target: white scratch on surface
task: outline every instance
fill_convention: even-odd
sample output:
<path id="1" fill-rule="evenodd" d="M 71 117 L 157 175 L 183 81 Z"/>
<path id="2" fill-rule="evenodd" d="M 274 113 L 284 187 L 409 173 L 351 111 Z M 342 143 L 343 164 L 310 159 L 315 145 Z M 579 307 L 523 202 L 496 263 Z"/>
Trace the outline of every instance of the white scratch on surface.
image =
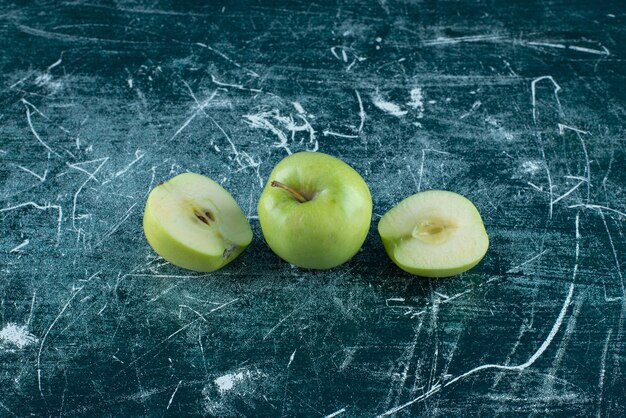
<path id="1" fill-rule="evenodd" d="M 81 144 L 80 140 L 80 136 L 81 132 L 79 131 L 76 136 L 75 139 L 75 145 L 78 151 L 79 149 L 80 151 L 80 144 Z M 81 129 L 82 127 L 86 122 L 89 118 L 89 116 L 86 116 L 82 121 L 80 124 Z M 91 148 L 91 145 L 90 146 Z"/>
<path id="2" fill-rule="evenodd" d="M 148 299 L 148 303 L 150 303 L 154 302 L 170 292 L 172 290 L 177 287 L 182 283 L 180 282 L 171 285 L 160 293 L 149 300 Z M 180 278 L 187 279 L 190 277 L 186 276 L 174 276 L 166 275 L 166 278 Z M 142 276 L 159 277 L 163 275 L 139 275 Z M 131 276 L 133 277 L 138 276 L 134 274 L 130 274 L 127 276 Z M 181 282 L 184 283 L 185 281 Z"/>
<path id="3" fill-rule="evenodd" d="M 585 296 L 583 293 L 577 300 L 573 303 L 574 307 L 566 326 L 560 343 L 557 350 L 551 367 L 548 371 L 546 377 L 546 386 L 542 391 L 545 393 L 552 393 L 553 391 L 551 386 L 553 383 L 557 373 L 559 366 L 563 359 L 567 346 L 576 327 L 578 317 L 582 308 Z M 574 270 L 574 276 L 576 276 L 577 270 L 577 264 Z"/>
<path id="4" fill-rule="evenodd" d="M 346 134 L 340 133 L 327 129 L 321 133 L 325 136 L 334 136 L 344 138 L 358 138 L 360 133 L 361 133 L 365 122 L 366 114 L 364 110 L 363 103 L 359 92 L 355 88 L 355 93 L 358 101 L 359 109 L 358 115 L 360 120 L 359 125 L 357 129 L 357 134 Z"/>
<path id="5" fill-rule="evenodd" d="M 0 401 L 0 407 L 2 407 L 2 408 L 13 416 L 15 417 L 19 417 L 19 416 L 9 409 L 5 404 Z"/>
<path id="6" fill-rule="evenodd" d="M 135 159 L 128 164 L 125 168 L 119 171 L 115 174 L 115 177 L 118 177 L 126 172 L 136 163 L 141 160 L 144 156 L 144 152 L 140 150 L 136 150 L 135 155 Z"/>
<path id="7" fill-rule="evenodd" d="M 303 115 L 307 113 L 306 112 L 300 103 L 296 101 L 295 101 L 292 103 L 294 107 L 298 113 Z"/>
<path id="8" fill-rule="evenodd" d="M 568 48 L 575 51 L 584 52 L 592 54 L 603 55 L 609 56 L 610 52 L 606 47 L 602 46 L 602 50 L 597 50 L 589 48 L 576 46 L 569 46 Z"/>
<path id="9" fill-rule="evenodd" d="M 33 297 L 32 297 L 30 309 L 28 318 L 26 324 L 27 328 L 30 325 L 32 317 L 34 311 L 34 307 L 36 298 L 36 291 L 37 290 L 33 291 Z"/>
<path id="10" fill-rule="evenodd" d="M 82 291 L 84 287 L 82 286 L 72 292 L 74 293 L 71 296 L 62 308 L 58 315 L 57 315 L 44 334 L 42 338 L 41 342 L 37 356 L 37 373 L 38 387 L 42 398 L 44 397 L 42 389 L 41 376 L 42 376 L 41 363 L 41 357 L 43 348 L 46 340 L 50 332 L 54 326 L 68 307 L 74 298 Z"/>
<path id="11" fill-rule="evenodd" d="M 566 46 L 562 44 L 558 44 L 545 42 L 534 42 L 530 41 L 525 43 L 528 45 L 535 46 L 541 46 L 553 48 L 564 49 L 566 48 Z"/>
<path id="12" fill-rule="evenodd" d="M 393 415 L 411 405 L 429 398 L 443 388 L 447 387 L 473 374 L 483 370 L 492 369 L 515 371 L 521 371 L 531 366 L 545 351 L 550 345 L 552 341 L 558 332 L 562 324 L 573 295 L 574 289 L 574 283 L 571 283 L 569 290 L 564 302 L 561 310 L 553 326 L 548 335 L 541 345 L 531 357 L 524 363 L 513 366 L 508 366 L 496 364 L 486 364 L 470 370 L 448 381 L 443 385 L 439 383 L 435 384 L 424 394 L 404 404 L 390 409 L 377 417 L 383 417 Z"/>
<path id="13" fill-rule="evenodd" d="M 294 350 L 289 359 L 287 366 L 287 368 L 289 368 L 295 357 L 295 355 L 297 350 L 298 349 Z"/>
<path id="14" fill-rule="evenodd" d="M 200 278 L 211 277 L 211 274 L 195 275 L 182 275 L 160 274 L 155 274 L 133 273 L 129 273 L 122 276 L 122 278 L 131 277 L 149 277 L 158 278 L 191 279 L 196 279 Z M 178 283 L 167 290 L 177 286 L 181 283 Z M 157 299 L 152 299 L 149 301 L 153 301 Z M 161 265 L 169 264 L 165 263 Z"/>
<path id="15" fill-rule="evenodd" d="M 413 329 L 413 339 L 411 343 L 405 346 L 404 352 L 398 360 L 398 368 L 403 365 L 402 370 L 396 382 L 397 383 L 391 385 L 385 405 L 387 408 L 391 403 L 396 404 L 401 401 L 400 400 L 404 391 L 410 368 L 413 362 L 416 348 L 424 321 L 420 320 L 417 325 Z M 414 392 L 416 382 L 420 379 L 419 372 L 416 370 L 413 386 L 411 390 L 411 397 Z M 389 400 L 395 390 L 396 395 L 393 401 Z M 418 364 L 421 360 L 417 360 Z M 394 377 L 398 375 L 395 373 Z"/>
<path id="16" fill-rule="evenodd" d="M 42 206 L 31 201 L 24 203 L 20 204 L 10 207 L 0 209 L 0 213 L 9 211 L 17 209 L 24 207 L 31 206 L 39 210 L 56 209 L 58 212 L 57 237 L 57 242 L 56 246 L 60 245 L 59 244 L 61 232 L 61 226 L 63 215 L 61 206 L 48 204 Z"/>
<path id="17" fill-rule="evenodd" d="M 407 170 L 411 176 L 412 179 L 417 190 L 418 184 L 418 182 L 416 177 L 415 176 L 414 171 L 410 165 L 407 165 Z"/>
<path id="18" fill-rule="evenodd" d="M 354 354 L 355 354 L 357 349 L 354 347 L 348 347 L 343 350 L 346 351 L 346 355 L 342 363 L 339 367 L 339 371 L 343 371 L 345 368 L 351 364 L 354 358 Z"/>
<path id="19" fill-rule="evenodd" d="M 602 55 L 609 56 L 611 52 L 604 46 L 600 44 L 601 50 L 584 47 L 573 45 L 566 46 L 566 45 L 560 43 L 542 42 L 532 42 L 523 42 L 522 45 L 538 46 L 542 47 L 546 47 L 560 49 L 566 49 L 598 55 Z"/>
<path id="20" fill-rule="evenodd" d="M 0 331 L 0 341 L 5 347 L 9 345 L 17 347 L 18 349 L 22 349 L 39 341 L 37 337 L 29 332 L 27 325 L 18 325 L 14 323 L 7 323 Z"/>
<path id="21" fill-rule="evenodd" d="M 549 205 L 549 210 L 548 217 L 551 221 L 553 215 L 554 197 L 554 193 L 551 173 L 549 168 L 545 154 L 545 151 L 543 147 L 540 148 L 544 164 L 545 169 L 548 182 Z"/>
<path id="22" fill-rule="evenodd" d="M 18 165 L 17 167 L 30 174 L 36 177 L 40 182 L 44 182 L 46 179 L 48 172 L 48 165 L 46 168 L 44 172 L 41 176 L 30 170 L 22 166 Z M 50 153 L 48 153 L 48 161 L 50 157 Z"/>
<path id="23" fill-rule="evenodd" d="M 238 84 L 231 84 L 219 81 L 218 81 L 214 75 L 211 75 L 212 81 L 215 84 L 219 86 L 226 87 L 231 87 L 240 90 L 248 91 L 258 93 L 263 93 L 263 91 L 259 89 L 249 88 L 242 86 L 244 85 Z"/>
<path id="24" fill-rule="evenodd" d="M 585 293 L 582 293 L 574 304 L 573 311 L 569 319 L 562 338 L 556 353 L 551 367 L 546 376 L 551 380 L 546 381 L 545 385 L 551 385 L 556 375 L 559 365 L 564 357 L 566 348 L 569 342 L 571 336 L 576 326 L 578 316 L 582 307 L 585 296 Z M 580 251 L 580 241 L 581 237 L 580 230 L 580 214 L 577 212 L 575 220 L 575 236 L 576 240 L 575 253 L 575 263 L 572 276 L 572 284 L 575 283 L 578 271 L 578 266 Z M 551 393 L 553 389 L 549 386 L 543 389 L 544 392 Z"/>
<path id="25" fill-rule="evenodd" d="M 589 181 L 587 179 L 587 178 L 579 176 L 568 175 L 562 176 L 567 179 L 578 180 L 585 182 Z"/>
<path id="26" fill-rule="evenodd" d="M 117 231 L 118 228 L 128 219 L 137 203 L 135 203 L 129 207 L 125 214 L 107 233 L 95 244 L 94 248 L 99 246 L 110 236 Z"/>
<path id="27" fill-rule="evenodd" d="M 358 114 L 360 118 L 360 123 L 358 129 L 359 134 L 362 130 L 364 125 L 366 114 L 364 110 L 363 103 L 360 95 L 358 91 L 356 89 L 355 92 L 358 101 L 359 107 L 359 112 Z"/>
<path id="28" fill-rule="evenodd" d="M 436 372 L 438 367 L 439 357 L 439 338 L 438 323 L 441 298 L 432 298 L 430 299 L 434 299 L 431 311 L 430 330 L 429 337 L 433 340 L 433 344 L 435 348 L 434 353 L 432 357 L 429 381 L 428 386 L 431 387 L 434 385 L 434 380 Z"/>
<path id="29" fill-rule="evenodd" d="M 151 190 L 152 190 L 152 186 L 153 186 L 156 173 L 155 168 L 156 170 L 156 166 L 154 166 L 148 171 L 151 171 L 152 172 L 150 184 L 149 185 L 147 191 L 144 196 L 148 196 Z"/>
<path id="30" fill-rule="evenodd" d="M 456 294 L 441 301 L 440 304 L 442 304 L 450 302 L 470 292 L 473 289 L 469 289 L 462 292 Z M 489 283 L 494 280 L 496 279 L 494 278 L 493 278 L 483 283 L 485 283 L 485 284 Z M 481 284 L 477 287 L 481 287 L 482 286 L 482 282 Z"/>
<path id="31" fill-rule="evenodd" d="M 511 273 L 515 272 L 521 267 L 537 259 L 550 250 L 548 249 L 545 250 L 526 261 L 506 271 L 508 272 L 505 273 Z"/>
<path id="32" fill-rule="evenodd" d="M 216 95 L 219 90 L 215 90 L 203 103 L 199 105 L 189 118 L 180 126 L 174 134 L 170 137 L 168 141 L 172 141 L 174 139 L 194 120 L 200 113 L 204 112 L 205 108 Z"/>
<path id="33" fill-rule="evenodd" d="M 331 418 L 339 415 L 345 412 L 346 410 L 346 408 L 343 408 L 339 410 L 330 414 L 325 416 L 324 418 Z"/>
<path id="34" fill-rule="evenodd" d="M 435 299 L 435 303 L 431 306 L 431 309 L 439 309 L 439 306 L 450 302 L 466 294 L 471 293 L 473 289 L 470 288 L 464 291 L 447 298 L 442 298 L 444 299 L 439 298 Z M 428 309 L 416 312 L 413 308 L 409 308 L 404 314 L 405 316 L 410 315 L 410 318 L 414 318 L 422 315 L 429 311 Z M 497 277 L 493 277 L 495 278 L 490 279 L 485 282 L 478 285 L 477 287 L 481 287 L 483 284 L 487 284 L 498 278 Z"/>
<path id="35" fill-rule="evenodd" d="M 104 306 L 98 311 L 97 315 L 100 316 L 101 316 L 102 312 L 105 310 L 108 305 L 108 302 L 105 302 Z"/>
<path id="36" fill-rule="evenodd" d="M 435 291 L 433 291 L 434 294 L 444 299 L 445 300 L 450 299 L 450 297 L 442 293 Z"/>
<path id="37" fill-rule="evenodd" d="M 177 392 L 182 382 L 182 380 L 180 380 L 177 385 L 171 396 L 167 405 L 166 410 L 169 410 L 170 407 Z"/>
<path id="38" fill-rule="evenodd" d="M 118 362 L 122 364 L 124 364 L 126 363 L 117 357 L 118 356 L 112 355 L 112 358 Z"/>
<path id="39" fill-rule="evenodd" d="M 498 40 L 503 38 L 503 36 L 493 35 L 476 35 L 472 36 L 465 36 L 453 38 L 439 37 L 433 40 L 427 40 L 422 42 L 422 46 L 431 46 L 444 45 L 455 44 L 464 42 L 468 42 L 491 41 Z"/>
<path id="40" fill-rule="evenodd" d="M 68 164 L 69 167 L 73 168 L 88 174 L 88 178 L 83 182 L 74 195 L 73 199 L 72 214 L 71 216 L 72 220 L 72 226 L 74 230 L 80 233 L 79 229 L 76 226 L 75 222 L 77 218 L 75 214 L 77 205 L 78 196 L 86 184 L 91 180 L 98 181 L 95 176 L 109 159 L 109 157 L 104 157 L 104 158 L 72 164 Z M 81 167 L 79 166 L 83 164 L 91 163 L 94 162 L 99 162 L 100 164 L 96 167 L 94 171 L 90 173 Z"/>
<path id="41" fill-rule="evenodd" d="M 421 151 L 422 155 L 420 167 L 419 172 L 419 176 L 417 187 L 417 191 L 418 193 L 421 189 L 422 179 L 424 168 L 425 159 L 426 151 L 434 152 L 439 154 L 446 155 L 451 155 L 450 153 L 443 151 L 438 150 L 436 149 L 426 148 Z"/>
<path id="42" fill-rule="evenodd" d="M 552 205 L 556 204 L 559 201 L 568 196 L 572 193 L 581 185 L 587 181 L 586 179 L 584 180 L 582 180 L 574 186 L 568 191 L 562 195 L 552 201 Z"/>
<path id="43" fill-rule="evenodd" d="M 590 135 L 590 133 L 586 131 L 559 123 L 558 126 L 560 135 L 563 135 L 565 130 L 570 130 L 574 132 L 581 143 L 582 148 L 585 161 L 585 172 L 586 176 L 585 180 L 587 183 L 587 202 L 590 198 L 591 178 L 591 168 L 590 161 L 585 141 L 581 135 L 582 134 Z"/>
<path id="44" fill-rule="evenodd" d="M 235 156 L 235 160 L 238 164 L 240 166 L 240 170 L 243 170 L 247 168 L 252 168 L 255 172 L 261 188 L 263 185 L 263 180 L 260 174 L 260 169 L 261 161 L 258 157 L 256 160 L 245 151 L 239 151 L 235 145 L 232 139 L 226 132 L 218 122 L 210 116 L 206 115 L 218 128 L 222 133 L 229 143 L 232 151 Z"/>
<path id="45" fill-rule="evenodd" d="M 26 105 L 26 103 L 23 99 L 24 104 L 25 103 L 27 122 L 31 131 L 40 144 L 41 144 L 51 153 L 55 155 L 60 158 L 62 158 L 60 154 L 59 154 L 46 143 L 42 139 L 35 129 L 33 124 L 32 122 L 30 109 L 28 105 Z"/>
<path id="46" fill-rule="evenodd" d="M 559 123 L 557 125 L 559 130 L 559 134 L 562 135 L 563 135 L 565 130 L 570 130 L 578 133 L 585 134 L 589 134 L 589 132 L 573 127 L 563 124 Z"/>
<path id="47" fill-rule="evenodd" d="M 405 298 L 399 297 L 394 297 L 392 298 L 388 298 L 385 300 L 386 306 L 389 306 L 389 302 L 405 302 Z"/>
<path id="48" fill-rule="evenodd" d="M 282 148 L 286 151 L 288 155 L 291 155 L 292 153 L 288 146 L 288 139 L 282 130 L 279 129 L 269 121 L 269 118 L 282 118 L 278 110 L 270 112 L 263 112 L 253 115 L 244 115 L 243 117 L 251 127 L 265 129 L 275 134 L 278 138 L 279 142 L 274 144 L 274 148 Z"/>
<path id="49" fill-rule="evenodd" d="M 21 84 L 29 78 L 36 72 L 32 71 L 24 77 L 16 81 L 16 82 L 9 86 L 9 89 L 12 89 Z"/>
<path id="50" fill-rule="evenodd" d="M 52 81 L 52 76 L 48 73 L 44 73 L 37 76 L 34 81 L 34 84 L 39 87 L 44 87 L 49 88 L 53 93 L 62 87 L 62 82 L 58 81 Z"/>
<path id="51" fill-rule="evenodd" d="M 542 76 L 535 79 L 531 81 L 531 86 L 532 108 L 533 120 L 536 124 L 537 111 L 536 106 L 536 85 L 539 81 L 546 80 L 550 80 L 554 87 L 553 94 L 554 92 L 555 99 L 557 103 L 560 115 L 564 114 L 563 113 L 561 105 L 559 98 L 558 93 L 561 89 L 561 88 L 556 82 L 552 76 L 548 75 L 546 76 Z"/>
<path id="52" fill-rule="evenodd" d="M 617 214 L 621 216 L 626 218 L 626 213 L 609 207 L 595 204 L 574 204 L 576 205 L 571 205 L 567 207 L 570 208 L 574 208 L 581 207 L 589 209 L 593 209 L 598 211 L 601 212 L 602 210 L 606 210 Z"/>
<path id="53" fill-rule="evenodd" d="M 553 48 L 558 49 L 566 49 L 593 54 L 609 56 L 611 52 L 604 46 L 600 44 L 601 50 L 572 45 L 567 46 L 561 43 L 529 41 L 520 41 L 516 39 L 508 39 L 503 36 L 497 35 L 475 35 L 473 36 L 466 36 L 453 38 L 439 37 L 433 40 L 427 40 L 422 43 L 423 46 L 430 46 L 447 45 L 470 42 L 483 42 L 506 43 L 512 43 L 518 45 L 536 47 L 536 46 Z"/>
<path id="54" fill-rule="evenodd" d="M 128 364 L 127 368 L 136 363 L 143 358 L 155 350 L 160 346 L 168 341 L 180 333 L 196 323 L 201 318 L 197 318 L 183 326 L 158 343 L 153 347 L 149 349 L 144 353 L 137 357 L 132 361 Z"/>
<path id="55" fill-rule="evenodd" d="M 211 51 L 220 56 L 238 68 L 242 69 L 243 70 L 249 75 L 255 77 L 259 77 L 261 76 L 257 73 L 247 68 L 243 67 L 239 64 L 227 56 L 223 53 L 212 47 L 203 43 L 197 42 L 196 45 L 203 47 Z"/>
<path id="56" fill-rule="evenodd" d="M 482 104 L 480 100 L 476 100 L 472 105 L 469 111 L 460 116 L 459 119 L 463 119 L 470 115 L 473 112 L 479 108 Z"/>
<path id="57" fill-rule="evenodd" d="M 343 134 L 328 130 L 325 130 L 321 133 L 325 136 L 334 136 L 342 138 L 357 138 L 360 136 L 356 135 Z"/>
<path id="58" fill-rule="evenodd" d="M 94 160 L 85 161 L 76 163 L 69 164 L 71 163 L 66 163 L 68 167 L 70 167 L 82 172 L 88 175 L 90 179 L 95 180 L 93 181 L 98 182 L 100 181 L 96 178 L 95 178 L 94 174 L 88 171 L 81 167 L 81 165 L 85 164 L 89 164 L 95 162 L 99 162 L 103 160 L 109 158 L 108 157 Z"/>
<path id="59" fill-rule="evenodd" d="M 270 329 L 265 335 L 262 340 L 268 339 L 266 338 L 273 332 L 283 323 L 289 318 L 304 307 L 305 304 L 303 304 L 297 307 L 288 314 L 278 321 L 275 326 Z"/>
<path id="60" fill-rule="evenodd" d="M 208 312 L 211 313 L 212 313 L 221 309 L 239 300 L 239 298 L 236 298 L 232 300 L 231 301 L 224 303 L 213 309 Z"/>
<path id="61" fill-rule="evenodd" d="M 622 298 L 626 298 L 626 287 L 624 282 L 624 278 L 621 270 L 620 263 L 620 259 L 618 256 L 612 236 L 605 217 L 603 212 L 600 210 L 599 212 L 608 237 L 610 246 L 614 257 L 615 262 L 616 270 L 620 279 L 622 294 Z M 626 308 L 626 299 L 624 299 L 623 303 Z M 618 335 L 620 334 L 618 331 Z"/>
<path id="62" fill-rule="evenodd" d="M 398 105 L 394 103 L 385 100 L 377 94 L 372 97 L 372 101 L 375 106 L 384 112 L 388 114 L 396 117 L 400 117 L 406 115 L 409 111 L 404 110 Z"/>
<path id="63" fill-rule="evenodd" d="M 196 318 L 196 319 L 188 323 L 177 330 L 164 339 L 153 347 L 148 350 L 144 353 L 137 357 L 126 366 L 129 367 L 134 364 L 147 355 L 155 350 L 160 346 L 174 337 L 197 322 L 201 318 Z M 210 314 L 225 307 L 239 300 L 239 298 L 236 298 L 217 307 L 209 311 Z M 202 277 L 200 276 L 194 276 L 197 277 Z"/>
<path id="64" fill-rule="evenodd" d="M 27 239 L 20 244 L 15 247 L 8 252 L 8 253 L 12 253 L 17 252 L 22 248 L 29 244 L 30 241 Z"/>
<path id="65" fill-rule="evenodd" d="M 54 63 L 47 67 L 46 71 L 40 74 L 35 78 L 34 83 L 36 86 L 49 88 L 52 92 L 56 92 L 60 88 L 62 87 L 62 82 L 58 81 L 51 81 L 52 77 L 50 74 L 50 70 L 51 70 L 62 63 L 62 54 L 61 57 Z"/>
<path id="66" fill-rule="evenodd" d="M 187 305 L 179 305 L 179 308 L 186 308 L 188 309 L 200 317 L 203 321 L 208 322 L 206 318 L 201 314 L 199 312 L 192 308 Z"/>
<path id="67" fill-rule="evenodd" d="M 606 339 L 601 357 L 600 366 L 599 382 L 598 387 L 600 393 L 598 399 L 598 411 L 597 416 L 601 418 L 603 392 L 604 382 L 606 371 L 606 359 L 608 351 L 608 348 L 612 333 L 612 329 L 610 329 Z"/>
<path id="68" fill-rule="evenodd" d="M 292 154 L 289 144 L 289 140 L 294 141 L 296 133 L 300 132 L 304 132 L 308 133 L 308 142 L 313 148 L 308 151 L 316 151 L 318 148 L 318 142 L 316 138 L 316 132 L 304 115 L 299 113 L 295 116 L 302 121 L 302 124 L 298 124 L 291 115 L 287 116 L 283 116 L 278 109 L 264 110 L 254 114 L 247 114 L 242 116 L 246 123 L 252 128 L 268 130 L 278 138 L 279 142 L 273 144 L 273 148 L 283 148 L 288 155 Z M 283 130 L 283 129 L 290 133 L 290 139 Z M 303 139 L 299 141 L 302 143 Z"/>

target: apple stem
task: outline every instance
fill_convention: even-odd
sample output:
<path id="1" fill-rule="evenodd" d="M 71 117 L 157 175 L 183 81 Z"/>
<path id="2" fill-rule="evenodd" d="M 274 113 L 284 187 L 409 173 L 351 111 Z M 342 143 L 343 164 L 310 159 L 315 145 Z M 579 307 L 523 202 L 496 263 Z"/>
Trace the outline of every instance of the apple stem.
<path id="1" fill-rule="evenodd" d="M 305 203 L 309 200 L 306 198 L 300 193 L 294 189 L 278 181 L 272 181 L 271 184 L 272 187 L 278 187 L 283 189 L 287 191 L 297 200 L 301 203 Z"/>

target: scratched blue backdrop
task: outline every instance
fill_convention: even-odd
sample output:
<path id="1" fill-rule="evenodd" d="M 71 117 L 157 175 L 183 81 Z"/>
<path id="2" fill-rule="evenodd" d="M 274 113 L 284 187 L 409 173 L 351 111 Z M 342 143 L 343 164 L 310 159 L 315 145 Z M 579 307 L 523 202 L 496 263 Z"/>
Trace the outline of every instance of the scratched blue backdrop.
<path id="1" fill-rule="evenodd" d="M 626 8 L 623 2 L 551 1 L 396 1 L 247 2 L 95 1 L 0 2 L 0 412 L 0 416 L 254 416 L 545 416 L 626 416 L 626 249 L 625 98 Z M 311 272 L 291 267 L 274 256 L 262 240 L 256 212 L 257 199 L 272 167 L 287 154 L 302 150 L 318 150 L 342 158 L 359 171 L 370 185 L 374 201 L 372 229 L 362 250 L 348 263 L 331 271 Z M 156 256 L 143 237 L 141 219 L 147 192 L 160 181 L 189 170 L 210 176 L 232 192 L 253 225 L 254 242 L 237 260 L 219 272 L 201 275 L 178 269 Z M 432 188 L 453 190 L 469 197 L 481 209 L 492 245 L 484 261 L 470 272 L 445 280 L 419 279 L 403 273 L 387 259 L 375 229 L 382 214 L 407 195 Z"/>

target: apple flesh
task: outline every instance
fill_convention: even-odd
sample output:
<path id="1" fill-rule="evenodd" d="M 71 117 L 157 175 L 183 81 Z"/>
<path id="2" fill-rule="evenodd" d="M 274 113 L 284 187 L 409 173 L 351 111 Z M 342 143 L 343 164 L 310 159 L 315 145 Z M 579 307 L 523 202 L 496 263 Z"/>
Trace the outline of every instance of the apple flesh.
<path id="1" fill-rule="evenodd" d="M 180 267 L 201 272 L 209 272 L 219 269 L 233 260 L 245 249 L 252 239 L 252 231 L 245 215 L 230 193 L 208 177 L 193 173 L 183 173 L 161 183 L 152 190 L 148 197 L 144 213 L 143 223 L 145 235 L 152 248 L 164 259 Z"/>
<path id="2" fill-rule="evenodd" d="M 369 189 L 362 177 L 350 166 L 337 158 L 318 152 L 300 152 L 284 158 L 273 170 L 261 195 L 258 206 L 259 219 L 264 237 L 269 246 L 279 257 L 296 266 L 311 269 L 328 269 L 338 266 L 353 257 L 361 247 L 368 233 L 372 214 L 372 201 Z"/>
<path id="3" fill-rule="evenodd" d="M 405 199 L 387 212 L 381 219 L 378 225 L 378 230 L 387 253 L 394 263 L 404 270 L 415 275 L 427 277 L 446 277 L 456 275 L 468 270 L 478 264 L 486 253 L 489 245 L 489 239 L 479 212 L 472 202 L 457 193 L 438 190 L 432 190 L 415 194 Z"/>

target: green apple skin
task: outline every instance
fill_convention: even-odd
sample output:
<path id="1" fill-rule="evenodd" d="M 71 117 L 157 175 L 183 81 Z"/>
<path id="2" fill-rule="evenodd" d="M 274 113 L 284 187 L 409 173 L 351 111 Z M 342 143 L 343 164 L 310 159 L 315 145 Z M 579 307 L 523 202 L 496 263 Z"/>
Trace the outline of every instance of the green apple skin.
<path id="1" fill-rule="evenodd" d="M 219 269 L 232 261 L 248 246 L 252 239 L 252 231 L 245 215 L 230 193 L 208 177 L 193 173 L 183 173 L 165 182 L 161 183 L 152 190 L 147 200 L 143 220 L 144 232 L 148 242 L 155 251 L 166 260 L 179 267 L 200 272 L 211 272 Z M 210 210 L 214 222 L 210 226 L 199 220 L 193 209 L 199 209 L 198 214 Z"/>
<path id="2" fill-rule="evenodd" d="M 259 200 L 258 213 L 263 235 L 270 248 L 282 259 L 298 267 L 309 269 L 329 269 L 342 264 L 354 256 L 361 247 L 368 233 L 372 215 L 372 201 L 369 189 L 362 177 L 351 167 L 339 159 L 320 152 L 299 152 L 285 158 L 277 164 L 271 173 Z M 295 198 L 293 194 L 283 188 L 271 186 L 274 180 L 294 189 L 308 200 L 302 203 Z"/>
<path id="3" fill-rule="evenodd" d="M 479 212 L 472 202 L 463 196 L 453 192 L 440 190 L 429 190 L 409 196 L 387 212 L 381 219 L 378 225 L 378 230 L 387 254 L 396 265 L 408 273 L 419 276 L 436 278 L 453 276 L 464 272 L 476 266 L 484 257 L 489 247 L 489 239 Z M 433 219 L 449 226 L 439 233 L 423 236 L 413 233 L 421 222 L 428 222 Z"/>

